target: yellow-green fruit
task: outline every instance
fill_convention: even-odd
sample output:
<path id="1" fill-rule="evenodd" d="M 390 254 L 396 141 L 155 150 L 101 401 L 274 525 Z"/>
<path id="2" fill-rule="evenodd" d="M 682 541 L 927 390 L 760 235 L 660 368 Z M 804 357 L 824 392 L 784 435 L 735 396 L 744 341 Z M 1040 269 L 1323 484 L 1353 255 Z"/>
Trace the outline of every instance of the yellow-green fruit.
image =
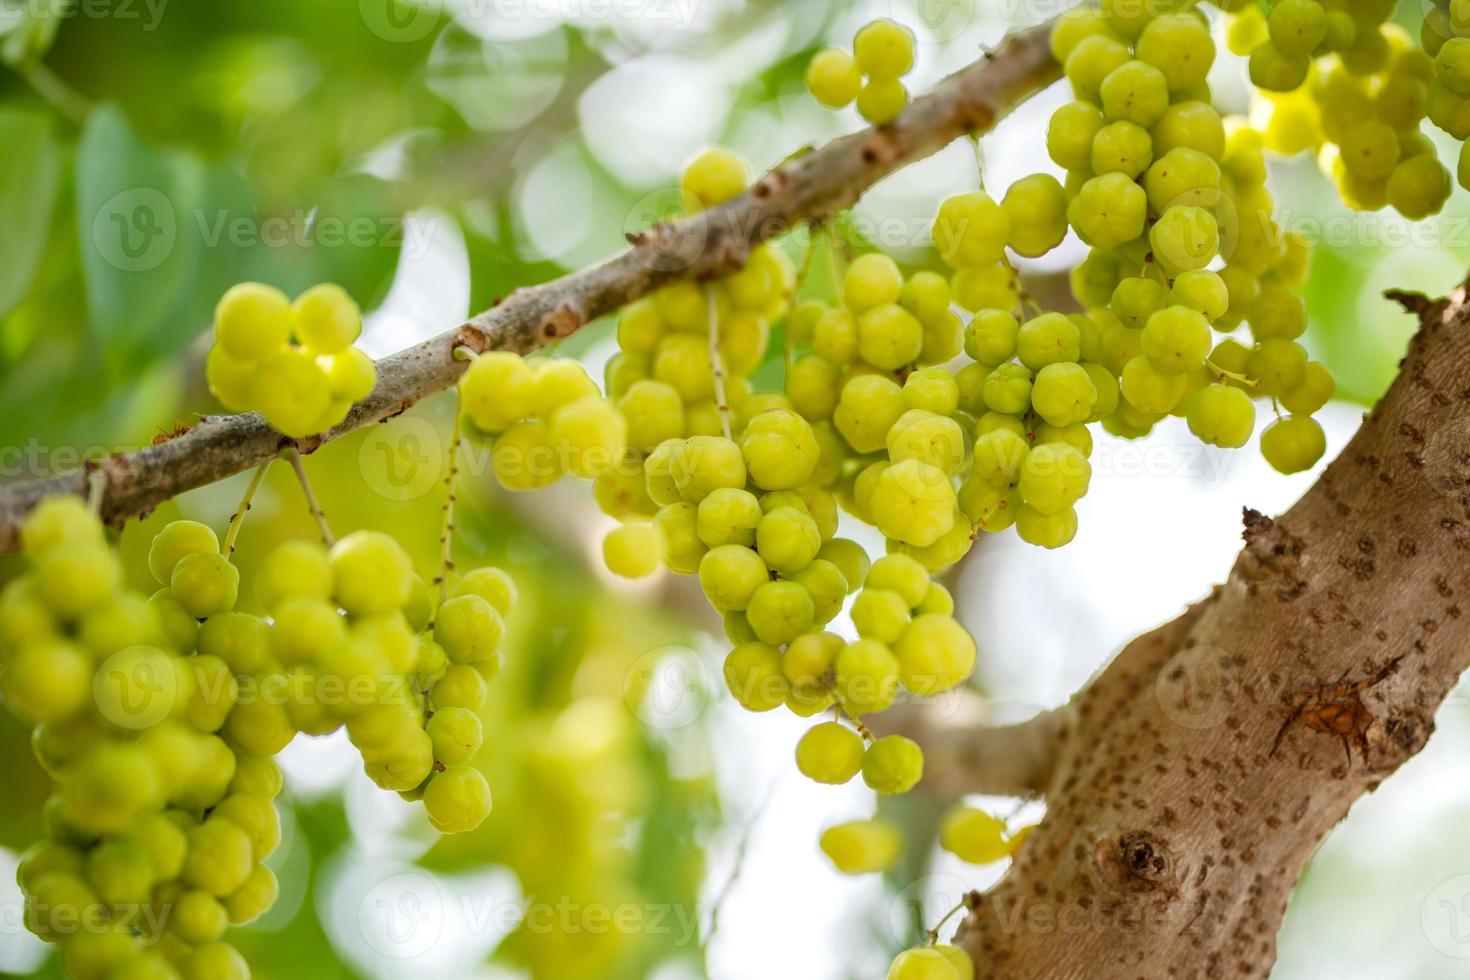
<path id="1" fill-rule="evenodd" d="M 988 864 L 1007 856 L 1010 851 L 1004 822 L 982 810 L 961 806 L 953 809 L 946 814 L 941 824 L 940 841 L 942 847 L 970 864 Z"/>
<path id="2" fill-rule="evenodd" d="M 467 832 L 476 829 L 489 814 L 492 804 L 490 788 L 483 774 L 471 766 L 463 764 L 451 766 L 431 779 L 424 793 L 424 804 L 431 824 L 442 833 L 449 834 Z"/>
<path id="3" fill-rule="evenodd" d="M 85 705 L 91 689 L 91 662 L 83 651 L 65 640 L 53 640 L 26 646 L 10 656 L 0 679 L 0 691 L 8 708 L 23 719 L 35 723 L 57 722 L 73 716 Z"/>
<path id="4" fill-rule="evenodd" d="M 961 624 L 947 615 L 926 614 L 917 616 L 903 631 L 893 648 L 900 664 L 900 676 L 907 689 L 920 696 L 932 696 L 952 689 L 969 677 L 975 667 L 977 652 L 974 640 Z"/>
<path id="5" fill-rule="evenodd" d="M 773 710 L 785 703 L 790 692 L 790 684 L 783 671 L 780 651 L 773 646 L 758 642 L 747 642 L 734 648 L 727 657 L 722 671 L 728 687 L 738 703 L 747 710 L 761 712 Z"/>
<path id="6" fill-rule="evenodd" d="M 933 948 L 916 948 L 901 952 L 891 965 L 887 976 L 888 980 L 958 980 L 960 975 L 945 955 Z"/>
<path id="7" fill-rule="evenodd" d="M 201 945 L 217 941 L 229 924 L 228 912 L 215 896 L 203 890 L 193 889 L 184 892 L 174 901 L 171 915 L 166 927 L 189 945 Z"/>
<path id="8" fill-rule="evenodd" d="M 222 346 L 217 345 L 211 348 L 206 358 L 206 380 L 210 390 L 225 408 L 233 412 L 247 412 L 251 406 L 250 394 L 258 366 L 257 362 L 239 359 Z"/>
<path id="9" fill-rule="evenodd" d="M 57 496 L 44 499 L 26 516 L 20 530 L 21 546 L 25 555 L 33 560 L 64 543 L 102 545 L 105 541 L 102 525 L 82 498 L 73 496 Z"/>
<path id="10" fill-rule="evenodd" d="M 279 894 L 279 883 L 273 871 L 264 865 L 257 865 L 243 886 L 224 900 L 224 907 L 231 925 L 245 925 L 255 920 L 273 906 Z"/>
<path id="11" fill-rule="evenodd" d="M 1294 416 L 1276 420 L 1267 427 L 1261 436 L 1261 450 L 1268 462 L 1281 473 L 1290 474 L 1308 470 L 1320 460 L 1326 449 L 1325 435 L 1319 424 L 1311 416 Z"/>
<path id="12" fill-rule="evenodd" d="M 863 758 L 862 771 L 865 783 L 880 794 L 893 795 L 905 793 L 917 784 L 923 773 L 923 753 L 918 744 L 903 736 L 891 735 L 879 739 L 869 746 Z"/>
<path id="13" fill-rule="evenodd" d="M 603 540 L 603 556 L 607 568 L 615 574 L 628 578 L 641 578 L 653 574 L 663 561 L 663 542 L 658 530 L 653 524 L 641 523 L 620 526 L 609 533 Z"/>
<path id="14" fill-rule="evenodd" d="M 402 546 L 383 532 L 364 530 L 354 532 L 339 540 L 332 548 L 329 557 L 334 595 L 340 606 L 352 615 L 370 615 L 400 609 L 412 592 L 412 565 Z"/>
<path id="15" fill-rule="evenodd" d="M 871 22 L 859 30 L 854 39 L 854 58 L 857 66 L 865 75 L 875 79 L 895 79 L 905 74 L 913 67 L 915 54 L 915 40 L 913 34 L 905 27 L 891 19 L 879 19 Z"/>
<path id="16" fill-rule="evenodd" d="M 691 213 L 699 211 L 731 199 L 744 190 L 749 180 L 748 168 L 743 159 L 731 151 L 716 147 L 705 150 L 686 165 L 681 178 L 681 188 L 685 209 Z"/>
<path id="17" fill-rule="evenodd" d="M 903 837 L 899 830 L 890 824 L 876 820 L 861 820 L 835 825 L 822 833 L 819 846 L 840 872 L 853 875 L 885 871 L 893 865 L 903 850 Z"/>
<path id="18" fill-rule="evenodd" d="M 895 79 L 871 79 L 863 87 L 857 98 L 857 109 L 864 119 L 870 123 L 880 126 L 888 124 L 899 117 L 908 103 L 908 92 L 903 83 Z"/>
<path id="19" fill-rule="evenodd" d="M 502 569 L 491 566 L 481 566 L 462 575 L 454 586 L 452 594 L 456 596 L 470 594 L 478 595 L 488 601 L 504 617 L 509 616 L 518 599 L 518 591 L 514 578 Z"/>
<path id="20" fill-rule="evenodd" d="M 247 833 L 231 821 L 211 817 L 188 832 L 189 852 L 184 864 L 183 875 L 184 882 L 219 898 L 227 896 L 244 884 L 253 866 L 251 841 Z"/>
<path id="21" fill-rule="evenodd" d="M 852 57 L 845 52 L 835 49 L 826 49 L 816 54 L 808 66 L 806 80 L 809 89 L 818 102 L 830 108 L 842 108 L 852 103 L 862 88 L 862 74 Z"/>
<path id="22" fill-rule="evenodd" d="M 361 312 L 357 304 L 343 288 L 335 284 L 325 283 L 312 287 L 298 297 L 292 306 L 294 335 L 299 342 L 317 354 L 335 354 L 350 346 L 361 333 L 362 323 Z"/>
<path id="23" fill-rule="evenodd" d="M 536 380 L 534 371 L 520 356 L 509 352 L 489 352 L 475 359 L 461 378 L 458 387 L 462 409 L 478 429 L 491 433 L 500 433 L 530 415 Z"/>
<path id="24" fill-rule="evenodd" d="M 953 945 L 941 944 L 932 948 L 945 957 L 955 971 L 956 980 L 974 980 L 975 976 L 974 964 L 968 953 L 959 947 Z"/>
<path id="25" fill-rule="evenodd" d="M 245 958 L 233 947 L 223 942 L 216 942 L 196 949 L 185 957 L 179 965 L 183 980 L 250 980 L 250 970 Z"/>
<path id="26" fill-rule="evenodd" d="M 836 785 L 848 782 L 861 770 L 863 755 L 863 739 L 855 732 L 838 722 L 826 722 L 809 730 L 798 743 L 796 754 L 798 768 L 803 774 L 817 782 Z"/>
<path id="27" fill-rule="evenodd" d="M 292 326 L 291 303 L 281 290 L 263 284 L 247 282 L 236 285 L 225 293 L 215 310 L 215 330 L 217 342 L 233 356 L 245 362 L 264 359 L 289 341 Z"/>
<path id="28" fill-rule="evenodd" d="M 368 355 L 356 348 L 349 348 L 338 353 L 320 358 L 318 362 L 325 372 L 329 389 L 334 400 L 338 402 L 355 403 L 368 395 L 373 389 L 376 379 L 376 365 Z"/>

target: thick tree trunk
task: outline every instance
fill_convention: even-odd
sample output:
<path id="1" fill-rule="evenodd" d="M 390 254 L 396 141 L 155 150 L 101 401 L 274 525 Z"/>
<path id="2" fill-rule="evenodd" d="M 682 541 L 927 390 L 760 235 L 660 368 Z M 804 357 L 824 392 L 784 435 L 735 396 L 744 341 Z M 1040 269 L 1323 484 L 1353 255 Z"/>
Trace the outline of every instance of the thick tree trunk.
<path id="1" fill-rule="evenodd" d="M 1470 662 L 1470 340 L 1470 303 L 1464 286 L 1449 300 L 1431 304 L 1418 297 L 1397 297 L 1423 319 L 1395 383 L 1352 441 L 1305 497 L 1275 521 L 1247 511 L 1244 549 L 1226 582 L 1172 623 L 1134 641 L 1067 707 L 1044 721 L 1054 736 L 1049 755 L 1039 763 L 1031 728 L 1022 772 L 1048 801 L 1047 817 L 1025 843 L 1007 877 L 975 903 L 959 934 L 986 979 L 1266 977 L 1290 894 L 1316 847 L 1359 797 L 1371 791 L 1425 744 L 1438 706 Z M 995 758 L 994 747 L 970 758 Z"/>

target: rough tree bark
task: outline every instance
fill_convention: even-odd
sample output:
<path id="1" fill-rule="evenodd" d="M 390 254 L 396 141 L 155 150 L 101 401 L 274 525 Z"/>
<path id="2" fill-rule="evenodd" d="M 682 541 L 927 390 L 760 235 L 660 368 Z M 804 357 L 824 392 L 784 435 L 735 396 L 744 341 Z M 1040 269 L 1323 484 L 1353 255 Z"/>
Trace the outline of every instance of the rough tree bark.
<path id="1" fill-rule="evenodd" d="M 913 103 L 895 123 L 845 136 L 795 158 L 760 178 L 748 191 L 730 202 L 671 224 L 660 224 L 630 239 L 632 247 L 607 262 L 516 293 L 457 328 L 379 362 L 378 384 L 341 425 L 326 434 L 293 441 L 299 452 L 310 453 L 332 439 L 399 414 L 419 400 L 453 385 L 465 367 L 452 353 L 460 345 L 476 352 L 497 349 L 528 353 L 571 334 L 588 323 L 668 283 L 682 279 L 717 277 L 741 267 L 753 245 L 851 206 L 871 185 L 907 164 L 934 153 L 965 133 L 987 131 L 1013 108 L 1061 75 L 1049 52 L 1049 26 L 1020 32 Z M 255 414 L 205 417 L 186 432 L 137 452 L 112 454 L 91 465 L 106 476 L 101 515 L 117 525 L 183 492 L 215 482 L 264 462 L 289 443 Z M 0 486 L 0 552 L 17 548 L 19 522 L 36 503 L 50 495 L 87 493 L 88 471 L 80 469 Z"/>
<path id="2" fill-rule="evenodd" d="M 1300 502 L 1275 520 L 1246 511 L 1245 546 L 1227 581 L 1173 622 L 1135 640 L 1064 709 L 1012 729 L 931 732 L 948 764 L 944 787 L 995 792 L 1029 791 L 1046 799 L 1048 809 L 1004 880 L 978 896 L 958 936 L 977 962 L 977 976 L 1023 980 L 1266 977 L 1274 961 L 1276 937 L 1294 886 L 1318 845 L 1358 798 L 1373 790 L 1426 743 L 1437 708 L 1470 663 L 1470 291 L 1467 284 L 1446 301 L 1395 296 L 1423 320 L 1395 382 L 1348 446 Z"/>

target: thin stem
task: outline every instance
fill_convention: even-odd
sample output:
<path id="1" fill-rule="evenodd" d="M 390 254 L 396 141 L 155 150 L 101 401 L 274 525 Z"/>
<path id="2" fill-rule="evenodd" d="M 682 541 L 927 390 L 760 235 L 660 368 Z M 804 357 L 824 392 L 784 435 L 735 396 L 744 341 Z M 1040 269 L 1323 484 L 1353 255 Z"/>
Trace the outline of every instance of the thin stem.
<path id="1" fill-rule="evenodd" d="M 787 293 L 787 317 L 785 335 L 785 370 L 789 376 L 794 358 L 794 340 L 792 327 L 797 297 L 804 286 L 812 265 L 816 249 L 817 236 L 814 229 L 809 224 L 806 249 L 801 263 Z"/>
<path id="2" fill-rule="evenodd" d="M 462 436 L 461 412 L 457 400 L 448 457 L 448 466 L 445 481 L 445 499 L 443 509 L 443 520 L 440 540 L 441 550 L 441 569 L 435 580 L 441 607 L 448 598 L 448 582 L 450 573 L 454 567 L 452 555 L 452 540 L 454 528 L 454 511 L 456 500 L 455 484 L 458 470 L 458 453 Z"/>
<path id="3" fill-rule="evenodd" d="M 1227 370 L 1217 365 L 1212 361 L 1207 359 L 1204 364 L 1220 377 L 1229 379 L 1237 383 L 1254 388 L 1258 387 L 1261 382 L 1257 379 L 1253 379 L 1248 376 Z"/>
<path id="4" fill-rule="evenodd" d="M 710 363 L 713 375 L 715 397 L 723 434 L 726 439 L 733 439 L 726 393 L 724 363 L 719 346 L 719 325 L 717 305 L 713 286 L 707 285 L 705 289 L 708 314 L 708 342 Z"/>
<path id="5" fill-rule="evenodd" d="M 927 932 L 926 945 L 932 946 L 938 942 L 940 931 L 949 920 L 959 912 L 969 907 L 968 896 L 951 909 Z"/>
<path id="6" fill-rule="evenodd" d="M 985 159 L 980 133 L 970 133 L 970 139 L 972 143 L 977 170 L 978 186 L 981 191 L 985 190 Z"/>
<path id="7" fill-rule="evenodd" d="M 829 222 L 824 225 L 827 231 L 828 258 L 835 296 L 841 299 L 844 274 L 844 263 L 839 260 L 839 233 L 834 222 Z"/>
<path id="8" fill-rule="evenodd" d="M 1020 319 L 1025 319 L 1028 310 L 1039 316 L 1045 312 L 1025 287 L 1020 277 L 1019 271 L 1007 261 L 1006 265 L 1010 273 L 1010 284 L 1017 298 L 1017 305 L 1016 312 Z"/>
<path id="9" fill-rule="evenodd" d="M 834 705 L 836 716 L 840 719 L 844 719 L 854 726 L 864 740 L 872 743 L 876 738 L 872 732 L 865 724 L 858 715 L 849 712 L 837 701 Z"/>
<path id="10" fill-rule="evenodd" d="M 808 277 L 813 264 L 816 251 L 817 237 L 814 230 L 809 229 L 807 244 L 804 255 L 789 293 L 789 297 L 794 301 L 803 288 Z M 825 227 L 825 223 L 821 227 Z"/>
<path id="11" fill-rule="evenodd" d="M 223 554 L 227 557 L 234 553 L 235 545 L 245 517 L 251 508 L 253 499 L 261 484 L 272 461 L 266 461 L 256 469 L 236 510 L 231 516 L 222 548 Z"/>
<path id="12" fill-rule="evenodd" d="M 87 504 L 90 511 L 94 514 L 100 515 L 102 504 L 105 497 L 109 479 L 106 470 L 99 468 L 90 471 L 87 478 L 88 492 Z"/>
<path id="13" fill-rule="evenodd" d="M 92 108 L 92 103 L 57 75 L 47 66 L 38 60 L 14 66 L 14 70 L 39 95 L 74 123 L 84 124 Z"/>
<path id="14" fill-rule="evenodd" d="M 306 473 L 300 452 L 292 445 L 281 448 L 280 457 L 289 462 L 301 487 L 310 512 L 317 523 L 324 544 L 330 547 L 336 543 L 324 512 L 318 502 Z"/>

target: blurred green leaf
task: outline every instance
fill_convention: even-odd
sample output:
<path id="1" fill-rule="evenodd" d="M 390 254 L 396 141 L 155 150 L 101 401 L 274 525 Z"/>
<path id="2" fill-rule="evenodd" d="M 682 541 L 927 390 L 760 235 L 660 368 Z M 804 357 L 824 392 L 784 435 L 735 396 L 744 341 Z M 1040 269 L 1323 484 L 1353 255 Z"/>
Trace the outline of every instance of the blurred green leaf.
<path id="1" fill-rule="evenodd" d="M 93 113 L 82 136 L 77 157 L 77 218 L 93 341 L 111 353 L 159 347 L 159 335 L 178 336 L 181 323 L 188 317 L 200 282 L 200 238 L 194 233 L 195 216 L 202 215 L 206 178 L 201 161 L 185 154 L 160 154 L 141 140 L 117 108 L 105 105 Z"/>
<path id="2" fill-rule="evenodd" d="M 408 241 L 408 225 L 399 205 L 393 185 L 369 174 L 350 174 L 330 180 L 317 188 L 313 199 L 301 199 L 288 219 L 293 234 L 286 248 L 276 248 L 266 235 L 263 242 L 270 250 L 271 279 L 294 294 L 322 281 L 339 283 L 365 307 L 371 307 L 381 300 L 397 267 L 401 251 L 408 245 L 418 251 L 425 243 L 419 240 Z"/>
<path id="3" fill-rule="evenodd" d="M 60 152 L 50 117 L 40 112 L 19 108 L 0 109 L 0 145 L 7 149 L 0 159 L 0 226 L 6 230 L 0 241 L 0 317 L 20 303 L 32 281 L 44 249 L 57 194 Z"/>
<path id="4" fill-rule="evenodd" d="M 44 56 L 53 44 L 62 20 L 70 14 L 74 0 L 54 0 L 48 3 L 27 2 L 23 0 L 0 0 L 0 61 L 13 65 L 34 61 Z"/>

